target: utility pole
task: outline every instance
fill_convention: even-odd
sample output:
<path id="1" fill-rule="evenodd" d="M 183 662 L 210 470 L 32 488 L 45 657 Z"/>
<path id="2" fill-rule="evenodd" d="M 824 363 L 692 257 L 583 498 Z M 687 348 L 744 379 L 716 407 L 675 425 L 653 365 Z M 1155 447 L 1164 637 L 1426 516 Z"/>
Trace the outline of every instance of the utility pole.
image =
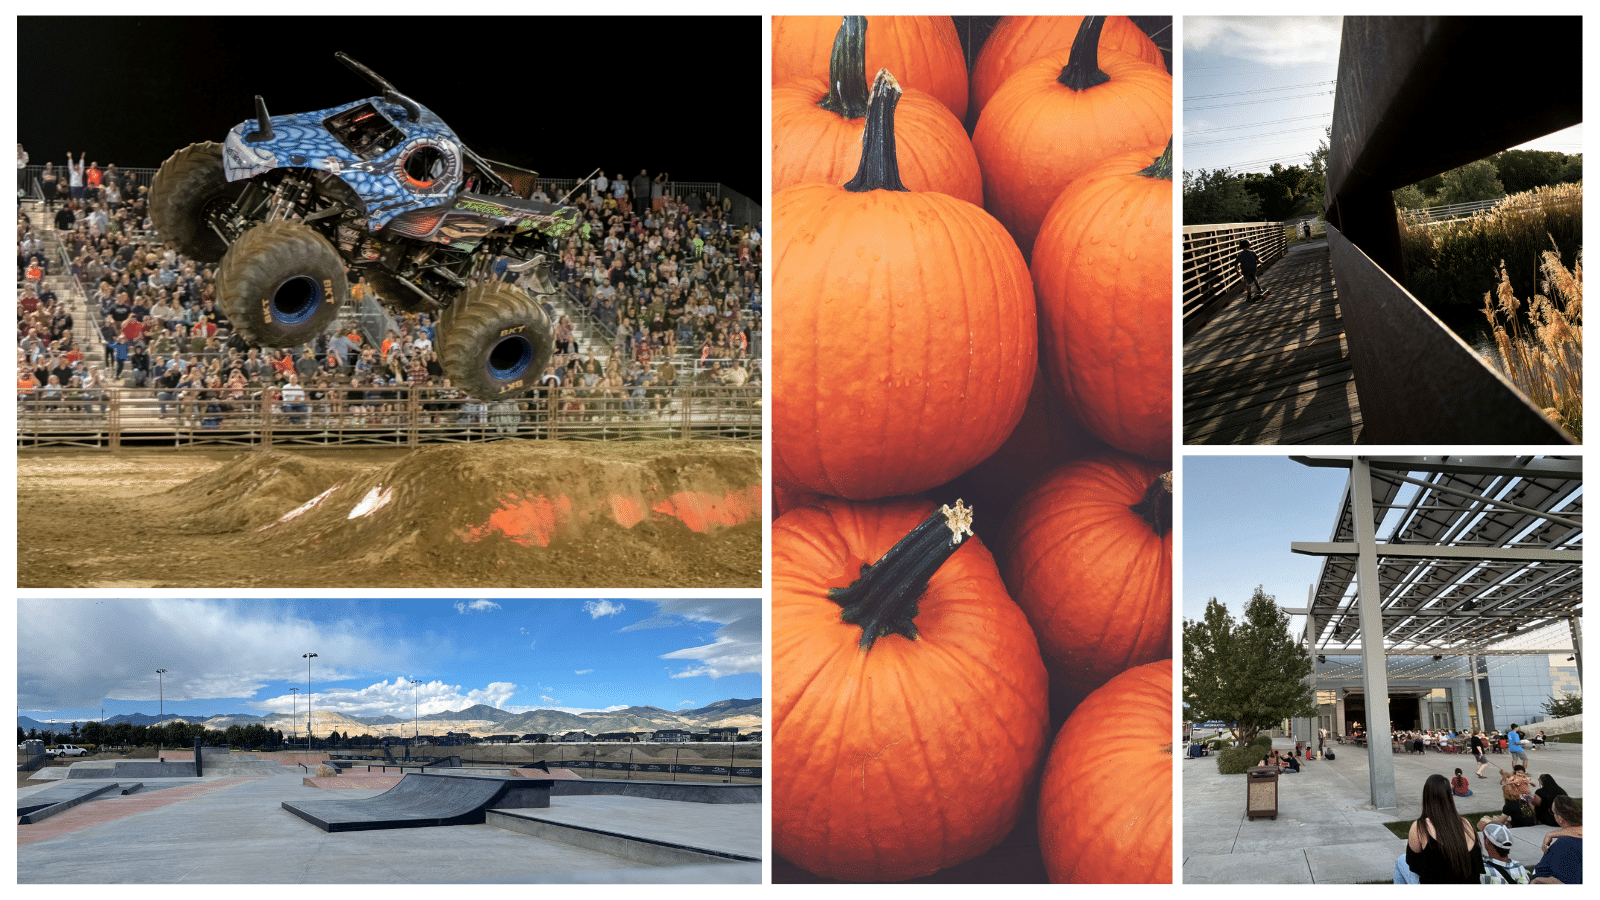
<path id="1" fill-rule="evenodd" d="M 418 732 L 418 728 L 417 724 L 418 718 L 418 694 L 419 690 L 416 686 L 420 684 L 420 680 L 410 680 L 414 687 L 414 731 L 413 746 L 417 742 Z"/>
<path id="2" fill-rule="evenodd" d="M 298 687 L 290 688 L 292 696 L 292 712 L 291 735 L 291 741 L 293 736 L 297 732 L 297 707 Z"/>
<path id="3" fill-rule="evenodd" d="M 162 721 L 162 716 L 164 716 L 164 673 L 169 670 L 163 668 L 155 670 L 158 676 L 159 703 L 158 710 L 158 727 L 163 728 L 162 734 L 164 735 L 164 725 Z M 160 739 L 158 739 L 158 760 L 160 759 L 163 745 Z"/>
<path id="4" fill-rule="evenodd" d="M 310 669 L 311 665 L 310 660 L 317 657 L 317 653 L 307 653 L 302 655 L 307 661 L 307 668 L 308 672 L 307 681 L 308 705 L 308 753 L 312 752 L 312 702 Z"/>

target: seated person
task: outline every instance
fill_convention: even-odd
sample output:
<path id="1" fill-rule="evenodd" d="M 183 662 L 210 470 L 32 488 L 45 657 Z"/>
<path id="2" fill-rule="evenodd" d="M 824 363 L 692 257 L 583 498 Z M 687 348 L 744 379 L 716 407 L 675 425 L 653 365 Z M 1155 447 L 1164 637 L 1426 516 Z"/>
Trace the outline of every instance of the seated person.
<path id="1" fill-rule="evenodd" d="M 1461 769 L 1457 767 L 1454 771 L 1454 776 L 1451 780 L 1451 785 L 1452 793 L 1457 797 L 1471 797 L 1473 793 L 1470 788 L 1469 782 L 1465 778 Z"/>
<path id="2" fill-rule="evenodd" d="M 1533 871 L 1533 883 L 1582 884 L 1582 820 L 1581 805 L 1569 796 L 1563 794 L 1556 797 L 1552 804 L 1554 816 L 1561 829 L 1546 836 L 1547 842 L 1543 856 Z"/>
<path id="3" fill-rule="evenodd" d="M 1536 817 L 1540 823 L 1552 827 L 1557 827 L 1554 817 L 1553 804 L 1556 797 L 1568 794 L 1565 790 L 1555 782 L 1552 776 L 1543 773 L 1539 778 L 1540 786 L 1535 792 L 1535 799 Z"/>
<path id="4" fill-rule="evenodd" d="M 1532 876 L 1521 863 L 1511 859 L 1508 852 L 1513 844 L 1509 830 L 1503 824 L 1488 824 L 1482 831 L 1484 855 L 1484 870 L 1480 878 L 1480 884 L 1528 884 Z"/>
<path id="5" fill-rule="evenodd" d="M 1280 759 L 1280 769 L 1283 774 L 1298 773 L 1301 769 L 1301 765 L 1297 756 L 1292 753 L 1286 753 Z"/>

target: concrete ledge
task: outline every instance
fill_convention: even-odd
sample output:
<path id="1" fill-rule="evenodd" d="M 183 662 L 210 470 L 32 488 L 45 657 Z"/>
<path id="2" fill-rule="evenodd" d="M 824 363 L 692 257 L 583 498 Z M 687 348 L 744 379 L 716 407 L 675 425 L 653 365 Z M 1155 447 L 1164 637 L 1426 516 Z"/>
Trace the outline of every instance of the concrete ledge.
<path id="1" fill-rule="evenodd" d="M 191 760 L 183 761 L 139 760 L 125 760 L 106 765 L 86 766 L 82 764 L 75 764 L 69 768 L 66 778 L 149 778 L 196 777 L 195 763 Z"/>
<path id="2" fill-rule="evenodd" d="M 18 814 L 20 825 L 31 825 L 49 818 L 83 803 L 114 792 L 127 793 L 138 788 L 137 784 L 122 790 L 117 783 L 98 786 L 90 786 L 73 796 L 54 800 L 51 795 L 60 796 L 56 793 L 64 788 L 51 788 L 25 800 L 19 800 Z"/>
<path id="3" fill-rule="evenodd" d="M 556 780 L 551 789 L 552 796 L 611 795 L 712 804 L 735 803 L 761 803 L 761 784 L 732 784 L 600 779 L 582 779 L 578 780 Z"/>
<path id="4" fill-rule="evenodd" d="M 531 836 L 607 853 L 649 865 L 670 866 L 690 865 L 717 862 L 742 863 L 761 862 L 756 858 L 700 849 L 663 841 L 582 826 L 547 822 L 529 815 L 491 810 L 486 815 L 486 824 Z"/>

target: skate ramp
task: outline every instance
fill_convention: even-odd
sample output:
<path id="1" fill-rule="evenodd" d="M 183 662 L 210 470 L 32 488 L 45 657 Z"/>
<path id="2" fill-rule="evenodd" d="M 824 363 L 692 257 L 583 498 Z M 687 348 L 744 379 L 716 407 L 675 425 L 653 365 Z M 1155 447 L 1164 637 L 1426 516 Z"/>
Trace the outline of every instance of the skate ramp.
<path id="1" fill-rule="evenodd" d="M 82 763 L 71 765 L 66 777 L 70 779 L 90 778 L 107 779 L 130 779 L 196 777 L 194 760 L 124 760 L 110 763 L 101 762 L 89 764 Z"/>
<path id="2" fill-rule="evenodd" d="M 552 781 L 541 779 L 450 776 L 425 773 L 408 773 L 400 782 L 383 794 L 360 800 L 310 800 L 281 802 L 284 809 L 328 832 L 426 827 L 484 823 L 487 809 L 548 808 Z"/>
<path id="3" fill-rule="evenodd" d="M 19 824 L 34 824 L 80 804 L 106 795 L 130 793 L 139 789 L 140 784 L 122 785 L 111 783 L 105 784 L 57 785 L 18 799 L 18 810 Z"/>
<path id="4" fill-rule="evenodd" d="M 762 788 L 761 784 L 739 784 L 600 779 L 561 780 L 552 786 L 552 794 L 558 796 L 589 796 L 606 795 L 709 804 L 757 804 L 761 802 Z"/>

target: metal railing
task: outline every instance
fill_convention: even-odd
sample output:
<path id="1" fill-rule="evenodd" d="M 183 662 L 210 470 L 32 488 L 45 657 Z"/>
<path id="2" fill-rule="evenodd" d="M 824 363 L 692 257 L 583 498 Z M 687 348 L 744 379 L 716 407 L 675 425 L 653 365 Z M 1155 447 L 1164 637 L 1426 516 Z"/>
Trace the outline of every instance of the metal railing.
<path id="1" fill-rule="evenodd" d="M 1330 252 L 1363 421 L 1362 441 L 1375 444 L 1567 444 L 1572 439 L 1423 306 L 1399 281 L 1405 276 L 1393 190 L 1583 121 L 1581 18 L 1348 16 L 1343 20 L 1339 70 L 1325 192 Z M 1532 95 L 1476 60 L 1481 53 L 1523 44 L 1540 46 L 1542 90 Z M 1493 109 L 1516 109 L 1516 115 L 1483 115 Z"/>
<path id="2" fill-rule="evenodd" d="M 1188 339 L 1198 332 L 1221 307 L 1229 294 L 1243 283 L 1236 263 L 1240 240 L 1249 240 L 1263 270 L 1283 254 L 1287 241 L 1287 233 L 1283 222 L 1186 226 L 1182 229 L 1183 251 L 1183 337 Z"/>
<path id="3" fill-rule="evenodd" d="M 346 389 L 309 388 L 304 403 L 284 404 L 278 389 L 178 391 L 144 389 L 32 391 L 17 399 L 18 448 L 57 446 L 110 449 L 131 445 L 178 448 L 226 446 L 363 446 L 414 447 L 424 443 L 475 442 L 508 438 L 567 440 L 761 440 L 761 385 L 686 384 L 608 390 L 546 389 L 516 399 L 482 402 L 442 389 L 418 387 L 351 392 Z"/>

